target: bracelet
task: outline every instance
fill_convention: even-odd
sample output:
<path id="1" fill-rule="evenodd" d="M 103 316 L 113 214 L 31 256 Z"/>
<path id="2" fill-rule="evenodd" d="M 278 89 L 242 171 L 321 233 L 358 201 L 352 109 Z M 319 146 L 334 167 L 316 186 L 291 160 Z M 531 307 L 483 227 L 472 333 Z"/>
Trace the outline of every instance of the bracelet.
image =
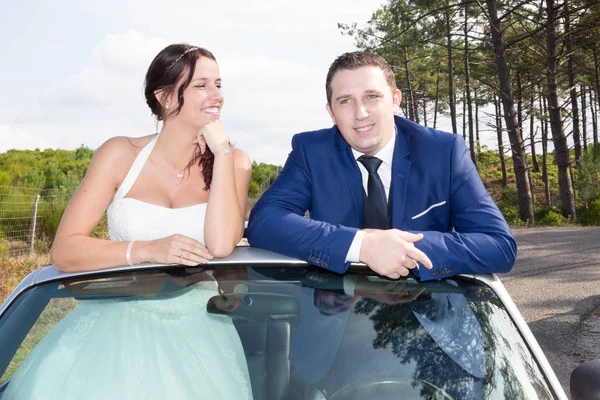
<path id="1" fill-rule="evenodd" d="M 133 264 L 131 260 L 131 252 L 132 246 L 135 241 L 135 240 L 131 241 L 130 241 L 127 247 L 126 254 L 126 260 L 128 264 L 128 265 L 132 266 Z"/>

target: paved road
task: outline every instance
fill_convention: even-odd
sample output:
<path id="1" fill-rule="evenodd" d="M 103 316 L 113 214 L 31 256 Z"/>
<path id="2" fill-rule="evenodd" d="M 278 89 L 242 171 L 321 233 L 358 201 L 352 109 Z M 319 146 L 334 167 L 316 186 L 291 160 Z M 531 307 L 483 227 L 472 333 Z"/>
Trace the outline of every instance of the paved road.
<path id="1" fill-rule="evenodd" d="M 513 298 L 547 356 L 568 396 L 570 372 L 580 363 L 600 358 L 600 228 L 574 228 L 516 228 L 513 232 L 518 244 L 517 264 L 509 274 L 499 276 Z"/>

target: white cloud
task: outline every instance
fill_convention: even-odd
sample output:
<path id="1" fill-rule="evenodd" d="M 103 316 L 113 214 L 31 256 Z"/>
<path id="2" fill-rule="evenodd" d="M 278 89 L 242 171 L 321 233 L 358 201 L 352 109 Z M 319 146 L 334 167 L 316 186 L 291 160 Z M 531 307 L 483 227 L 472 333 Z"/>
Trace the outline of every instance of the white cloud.
<path id="1" fill-rule="evenodd" d="M 6 152 L 7 150 L 14 149 L 22 150 L 39 148 L 42 149 L 50 147 L 45 139 L 31 134 L 23 130 L 6 125 L 0 124 L 0 152 Z"/>
<path id="2" fill-rule="evenodd" d="M 28 139 L 22 142 L 32 147 L 74 148 L 82 144 L 95 148 L 110 137 L 118 135 L 138 136 L 154 132 L 155 124 L 143 96 L 143 78 L 152 58 L 168 43 L 183 42 L 203 46 L 213 51 L 218 60 L 224 82 L 225 106 L 222 117 L 233 141 L 258 161 L 282 164 L 289 153 L 292 133 L 331 126 L 331 122 L 325 110 L 324 81 L 327 69 L 336 56 L 353 48 L 351 38 L 343 37 L 337 29 L 337 22 L 365 22 L 381 1 L 373 0 L 353 4 L 342 0 L 290 2 L 274 1 L 235 1 L 207 3 L 189 0 L 175 0 L 169 4 L 156 0 L 108 0 L 102 3 L 87 1 L 61 5 L 52 24 L 41 20 L 31 26 L 45 42 L 47 47 L 36 49 L 37 43 L 23 43 L 30 51 L 18 54 L 7 54 L 7 58 L 19 60 L 26 66 L 36 65 L 35 73 L 14 78 L 0 72 L 0 87 L 4 95 L 0 100 L 0 122 L 6 130 Z M 72 21 L 94 21 L 83 29 L 73 30 L 51 42 L 55 31 L 48 28 L 73 23 Z M 31 55 L 37 51 L 56 58 L 44 60 Z M 0 152 L 10 143 L 2 138 Z"/>

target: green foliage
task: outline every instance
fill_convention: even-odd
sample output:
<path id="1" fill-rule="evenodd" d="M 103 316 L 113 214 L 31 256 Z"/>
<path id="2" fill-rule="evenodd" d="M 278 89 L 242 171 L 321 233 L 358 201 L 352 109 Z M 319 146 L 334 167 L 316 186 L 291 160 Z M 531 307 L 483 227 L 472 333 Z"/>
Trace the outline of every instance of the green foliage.
<path id="1" fill-rule="evenodd" d="M 276 177 L 280 171 L 280 167 L 270 164 L 253 162 L 252 171 L 252 179 L 249 188 L 249 196 L 252 198 L 259 196 L 263 192 L 264 192 Z"/>
<path id="2" fill-rule="evenodd" d="M 75 152 L 75 158 L 78 160 L 84 160 L 91 161 L 95 153 L 95 151 L 89 148 L 82 144 L 81 145 L 81 146 L 76 149 Z"/>
<path id="3" fill-rule="evenodd" d="M 507 187 L 502 189 L 501 194 L 501 200 L 499 204 L 500 207 L 518 207 L 519 202 L 518 199 L 518 192 L 516 188 L 512 187 Z"/>
<path id="4" fill-rule="evenodd" d="M 578 220 L 582 225 L 595 226 L 600 226 L 600 196 L 599 198 L 594 199 L 589 202 L 588 208 L 579 214 Z"/>
<path id="5" fill-rule="evenodd" d="M 252 164 L 252 182 L 256 183 L 257 185 L 261 185 L 264 181 L 268 179 L 274 175 L 279 167 L 275 165 L 264 163 L 257 163 L 255 160 Z"/>
<path id="6" fill-rule="evenodd" d="M 248 192 L 250 196 L 255 196 L 259 194 L 259 186 L 256 181 L 252 180 L 250 183 Z"/>
<path id="7" fill-rule="evenodd" d="M 106 213 L 101 219 L 95 228 L 92 234 L 93 237 L 104 239 L 109 239 L 109 236 L 107 218 Z"/>
<path id="8" fill-rule="evenodd" d="M 501 212 L 509 225 L 513 225 L 517 224 L 520 220 L 518 207 L 512 206 L 503 206 L 499 208 Z"/>
<path id="9" fill-rule="evenodd" d="M 47 149 L 43 151 L 37 150 L 10 150 L 5 153 L 0 153 L 0 185 L 45 189 L 74 187 L 78 185 L 87 170 L 90 161 L 93 156 L 94 152 L 85 146 L 82 146 L 76 150 L 59 150 Z"/>
<path id="10" fill-rule="evenodd" d="M 577 172 L 577 186 L 579 198 L 584 204 L 599 196 L 600 196 L 600 157 L 594 161 L 594 145 L 590 145 L 587 152 L 582 157 L 580 161 L 580 166 Z"/>
<path id="11" fill-rule="evenodd" d="M 39 217 L 44 238 L 45 237 L 51 244 L 53 241 L 59 224 L 69 199 L 65 197 L 60 197 L 52 199 L 46 200 L 47 199 L 41 200 L 47 204 L 40 208 Z"/>
<path id="12" fill-rule="evenodd" d="M 544 226 L 561 226 L 565 224 L 568 220 L 558 212 L 552 209 L 550 209 L 541 219 L 537 220 L 537 225 Z"/>

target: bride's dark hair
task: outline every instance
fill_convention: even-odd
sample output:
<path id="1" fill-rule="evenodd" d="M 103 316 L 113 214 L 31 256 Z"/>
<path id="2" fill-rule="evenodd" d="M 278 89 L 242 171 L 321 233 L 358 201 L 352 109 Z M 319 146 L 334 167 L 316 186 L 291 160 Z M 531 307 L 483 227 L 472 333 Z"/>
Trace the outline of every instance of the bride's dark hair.
<path id="1" fill-rule="evenodd" d="M 170 116 L 179 114 L 184 104 L 183 91 L 189 86 L 195 71 L 196 61 L 203 56 L 216 61 L 214 55 L 209 51 L 203 48 L 184 44 L 171 44 L 158 53 L 150 65 L 145 78 L 144 93 L 148 105 L 158 121 L 164 121 Z M 201 168 L 205 184 L 204 190 L 209 190 L 212 180 L 214 155 L 207 145 L 206 150 L 202 155 L 199 145 L 196 145 L 193 156 L 186 169 L 197 163 Z M 163 93 L 168 97 L 174 93 L 177 88 L 177 92 L 178 107 L 168 112 L 161 104 L 154 93 L 158 91 Z M 185 76 L 182 86 L 177 87 L 177 83 Z"/>

